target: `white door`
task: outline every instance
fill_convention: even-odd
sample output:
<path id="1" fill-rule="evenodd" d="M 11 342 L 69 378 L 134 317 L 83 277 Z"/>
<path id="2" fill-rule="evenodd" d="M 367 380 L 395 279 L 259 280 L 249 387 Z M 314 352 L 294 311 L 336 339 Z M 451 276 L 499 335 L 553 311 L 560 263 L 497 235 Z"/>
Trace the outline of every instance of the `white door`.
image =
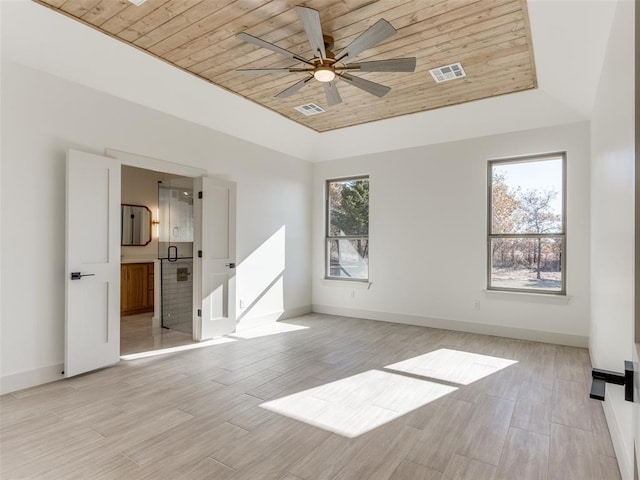
<path id="1" fill-rule="evenodd" d="M 195 322 L 194 336 L 196 340 L 202 340 L 234 332 L 236 323 L 235 293 L 236 217 L 236 183 L 209 177 L 196 178 L 196 191 L 202 192 L 202 198 L 194 201 L 194 214 L 196 218 L 194 272 L 194 313 L 200 310 L 201 316 L 196 317 Z"/>
<path id="2" fill-rule="evenodd" d="M 65 360 L 64 375 L 68 377 L 117 363 L 119 359 L 120 339 L 120 192 L 121 165 L 118 160 L 69 149 L 67 160 L 66 247 L 65 289 L 66 293 L 65 322 Z"/>

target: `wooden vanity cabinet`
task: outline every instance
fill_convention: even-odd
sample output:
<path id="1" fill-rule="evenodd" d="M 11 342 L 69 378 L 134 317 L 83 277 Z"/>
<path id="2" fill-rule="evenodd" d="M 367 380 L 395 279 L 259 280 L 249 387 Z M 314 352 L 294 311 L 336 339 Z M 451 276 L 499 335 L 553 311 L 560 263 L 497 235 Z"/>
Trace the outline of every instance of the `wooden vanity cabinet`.
<path id="1" fill-rule="evenodd" d="M 148 263 L 133 263 L 121 264 L 121 316 L 152 312 L 154 311 L 154 262 Z"/>

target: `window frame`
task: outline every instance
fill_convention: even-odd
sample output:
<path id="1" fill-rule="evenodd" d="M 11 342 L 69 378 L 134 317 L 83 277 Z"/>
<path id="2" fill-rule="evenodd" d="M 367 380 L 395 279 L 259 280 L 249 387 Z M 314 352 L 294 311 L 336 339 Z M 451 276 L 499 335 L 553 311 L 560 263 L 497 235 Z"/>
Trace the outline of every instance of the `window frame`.
<path id="1" fill-rule="evenodd" d="M 327 179 L 325 181 L 325 257 L 325 267 L 324 280 L 352 282 L 369 283 L 370 274 L 369 263 L 367 260 L 367 279 L 360 278 L 338 277 L 330 275 L 330 242 L 335 239 L 350 240 L 366 239 L 369 243 L 369 235 L 354 235 L 332 236 L 330 233 L 330 218 L 331 200 L 329 187 L 331 183 L 363 180 L 367 180 L 371 186 L 370 176 L 368 174 L 342 177 Z M 368 206 L 370 216 L 370 203 Z"/>
<path id="2" fill-rule="evenodd" d="M 490 291 L 510 292 L 549 295 L 566 296 L 567 274 L 567 226 L 566 222 L 567 216 L 567 152 L 552 152 L 547 153 L 489 160 L 487 164 L 487 258 L 486 289 Z M 559 157 L 562 161 L 562 212 L 561 233 L 537 234 L 524 234 L 520 233 L 512 234 L 496 234 L 492 232 L 493 169 L 494 165 L 525 163 L 555 159 Z M 491 285 L 492 275 L 492 250 L 491 246 L 492 240 L 497 238 L 561 238 L 561 253 L 560 266 L 562 274 L 560 290 L 552 290 L 529 288 L 496 287 Z"/>

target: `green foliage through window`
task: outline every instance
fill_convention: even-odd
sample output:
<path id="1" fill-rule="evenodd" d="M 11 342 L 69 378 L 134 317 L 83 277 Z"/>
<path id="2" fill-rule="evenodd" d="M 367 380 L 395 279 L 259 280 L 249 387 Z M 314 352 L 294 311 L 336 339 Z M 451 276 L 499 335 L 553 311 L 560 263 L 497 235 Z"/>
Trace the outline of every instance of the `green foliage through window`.
<path id="1" fill-rule="evenodd" d="M 327 181 L 327 270 L 326 274 L 327 278 L 336 278 L 358 280 L 368 280 L 369 214 L 369 179 L 365 177 Z"/>

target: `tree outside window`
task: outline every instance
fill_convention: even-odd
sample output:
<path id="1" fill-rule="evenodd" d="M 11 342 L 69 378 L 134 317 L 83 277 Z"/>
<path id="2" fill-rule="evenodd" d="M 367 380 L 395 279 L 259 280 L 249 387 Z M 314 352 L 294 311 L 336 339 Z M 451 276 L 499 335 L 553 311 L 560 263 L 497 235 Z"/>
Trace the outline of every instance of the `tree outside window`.
<path id="1" fill-rule="evenodd" d="M 369 216 L 369 177 L 354 177 L 345 179 L 327 181 L 327 223 L 326 246 L 326 278 L 332 278 L 364 281 L 368 280 Z"/>
<path id="2" fill-rule="evenodd" d="M 523 159 L 491 161 L 489 165 L 489 266 L 488 289 L 564 294 L 566 290 L 565 260 L 566 256 L 565 221 L 565 154 L 556 154 L 540 157 L 532 157 Z"/>

